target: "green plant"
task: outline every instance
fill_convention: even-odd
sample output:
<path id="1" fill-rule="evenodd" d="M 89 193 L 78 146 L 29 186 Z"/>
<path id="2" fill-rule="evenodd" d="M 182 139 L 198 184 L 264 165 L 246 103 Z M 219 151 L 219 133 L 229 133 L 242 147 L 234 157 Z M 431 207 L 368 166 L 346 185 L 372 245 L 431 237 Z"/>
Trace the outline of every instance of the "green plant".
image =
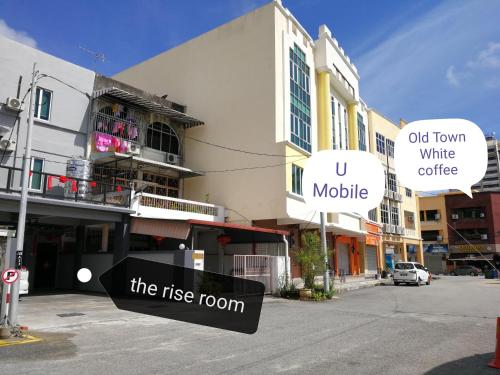
<path id="1" fill-rule="evenodd" d="M 321 253 L 320 244 L 320 236 L 315 232 L 304 232 L 301 237 L 303 246 L 295 252 L 294 257 L 301 268 L 301 275 L 304 282 L 304 287 L 307 289 L 314 289 L 315 286 L 314 281 L 315 277 L 323 274 L 326 266 L 324 257 Z"/>

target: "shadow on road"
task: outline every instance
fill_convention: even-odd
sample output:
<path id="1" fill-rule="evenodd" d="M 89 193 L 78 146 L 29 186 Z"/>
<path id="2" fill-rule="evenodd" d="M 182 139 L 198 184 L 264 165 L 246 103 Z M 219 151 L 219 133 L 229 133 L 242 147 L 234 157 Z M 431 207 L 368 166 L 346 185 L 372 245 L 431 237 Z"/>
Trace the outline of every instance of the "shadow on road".
<path id="1" fill-rule="evenodd" d="M 493 359 L 495 353 L 487 353 L 485 354 L 479 354 L 446 363 L 439 366 L 425 373 L 424 375 L 454 375 L 458 374 L 463 375 L 479 375 L 477 374 L 486 375 L 498 375 L 500 370 L 488 367 L 488 363 Z"/>

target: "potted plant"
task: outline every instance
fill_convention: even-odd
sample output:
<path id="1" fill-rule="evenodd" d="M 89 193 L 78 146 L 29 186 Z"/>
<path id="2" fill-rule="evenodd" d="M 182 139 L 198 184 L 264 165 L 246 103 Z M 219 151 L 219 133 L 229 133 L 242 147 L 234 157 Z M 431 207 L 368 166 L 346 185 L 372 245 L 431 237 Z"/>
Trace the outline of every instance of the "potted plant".
<path id="1" fill-rule="evenodd" d="M 295 252 L 294 257 L 301 269 L 301 276 L 304 282 L 304 288 L 299 290 L 300 300 L 306 300 L 311 299 L 315 277 L 323 274 L 326 266 L 323 255 L 321 254 L 320 245 L 320 236 L 315 232 L 306 232 L 302 234 L 302 246 L 299 250 Z"/>

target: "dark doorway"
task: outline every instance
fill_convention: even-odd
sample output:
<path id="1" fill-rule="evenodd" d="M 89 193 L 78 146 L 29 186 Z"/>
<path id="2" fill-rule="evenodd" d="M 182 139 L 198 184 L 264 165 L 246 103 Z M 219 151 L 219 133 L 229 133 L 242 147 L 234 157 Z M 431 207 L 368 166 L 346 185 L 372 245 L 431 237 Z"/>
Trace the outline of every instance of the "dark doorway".
<path id="1" fill-rule="evenodd" d="M 37 247 L 35 271 L 35 275 L 34 286 L 37 289 L 47 289 L 55 287 L 55 283 L 57 260 L 57 250 L 58 246 L 57 243 L 39 243 Z"/>

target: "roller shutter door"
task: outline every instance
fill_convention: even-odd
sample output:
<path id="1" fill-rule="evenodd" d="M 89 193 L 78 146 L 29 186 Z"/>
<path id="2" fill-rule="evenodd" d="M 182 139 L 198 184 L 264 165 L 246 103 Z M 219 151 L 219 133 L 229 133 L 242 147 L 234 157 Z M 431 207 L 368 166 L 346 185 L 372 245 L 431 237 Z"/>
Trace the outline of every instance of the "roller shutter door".
<path id="1" fill-rule="evenodd" d="M 369 274 L 373 274 L 377 273 L 377 257 L 376 252 L 377 250 L 375 246 L 371 246 L 367 245 L 365 248 L 366 269 L 366 271 L 365 272 Z"/>

